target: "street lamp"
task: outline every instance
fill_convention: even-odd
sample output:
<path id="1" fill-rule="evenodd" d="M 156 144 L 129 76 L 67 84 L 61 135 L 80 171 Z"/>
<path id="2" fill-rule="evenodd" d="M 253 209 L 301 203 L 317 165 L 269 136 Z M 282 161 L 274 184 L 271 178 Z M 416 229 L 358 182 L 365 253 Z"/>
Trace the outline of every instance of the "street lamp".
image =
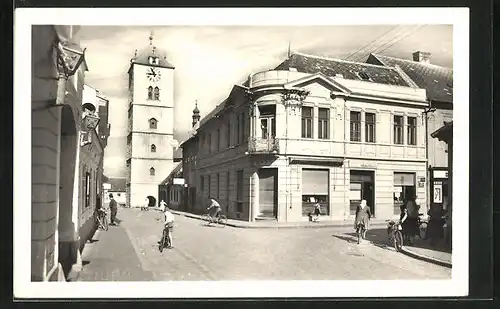
<path id="1" fill-rule="evenodd" d="M 63 43 L 59 41 L 55 46 L 57 54 L 57 65 L 59 73 L 58 78 L 58 86 L 56 104 L 61 105 L 65 103 L 66 82 L 70 76 L 74 75 L 85 58 L 85 49 L 81 50 L 76 44 L 72 43 Z"/>

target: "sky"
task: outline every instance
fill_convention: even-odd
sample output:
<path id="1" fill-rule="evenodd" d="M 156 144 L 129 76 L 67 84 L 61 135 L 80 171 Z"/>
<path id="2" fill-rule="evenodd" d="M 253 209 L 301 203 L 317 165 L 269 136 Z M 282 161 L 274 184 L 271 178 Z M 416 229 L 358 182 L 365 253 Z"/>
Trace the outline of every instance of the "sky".
<path id="1" fill-rule="evenodd" d="M 153 43 L 160 50 L 166 52 L 167 60 L 175 66 L 174 89 L 175 110 L 174 136 L 179 141 L 185 139 L 191 126 L 191 117 L 196 99 L 202 117 L 225 99 L 234 85 L 243 83 L 251 73 L 271 69 L 286 59 L 289 46 L 291 51 L 353 61 L 365 62 L 370 52 L 411 60 L 413 51 L 431 52 L 431 63 L 452 68 L 453 57 L 452 26 L 444 25 L 373 25 L 369 26 L 221 26 L 81 26 L 77 36 L 82 47 L 86 48 L 86 59 L 89 70 L 86 75 L 86 84 L 97 89 L 109 99 L 111 132 L 105 152 L 104 172 L 107 177 L 125 177 L 125 164 L 128 99 L 128 78 L 127 73 L 134 51 L 149 46 L 149 34 L 153 32 Z"/>

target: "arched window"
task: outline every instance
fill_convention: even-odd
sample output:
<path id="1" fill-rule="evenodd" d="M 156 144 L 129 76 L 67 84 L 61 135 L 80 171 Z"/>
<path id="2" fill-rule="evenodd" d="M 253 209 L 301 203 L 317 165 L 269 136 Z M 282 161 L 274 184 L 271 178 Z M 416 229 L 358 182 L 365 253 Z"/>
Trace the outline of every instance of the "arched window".
<path id="1" fill-rule="evenodd" d="M 152 100 L 153 98 L 153 88 L 154 87 L 150 86 L 148 88 L 148 100 Z"/>
<path id="2" fill-rule="evenodd" d="M 150 148 L 151 152 L 156 152 L 156 147 L 153 143 Z"/>
<path id="3" fill-rule="evenodd" d="M 159 89 L 160 88 L 156 87 L 154 89 L 154 100 L 159 100 L 160 94 Z"/>
<path id="4" fill-rule="evenodd" d="M 154 176 L 155 174 L 155 170 L 152 166 L 150 169 L 150 176 Z"/>
<path id="5" fill-rule="evenodd" d="M 151 118 L 150 120 L 149 118 L 149 128 L 152 129 L 157 129 L 157 120 L 155 118 Z"/>

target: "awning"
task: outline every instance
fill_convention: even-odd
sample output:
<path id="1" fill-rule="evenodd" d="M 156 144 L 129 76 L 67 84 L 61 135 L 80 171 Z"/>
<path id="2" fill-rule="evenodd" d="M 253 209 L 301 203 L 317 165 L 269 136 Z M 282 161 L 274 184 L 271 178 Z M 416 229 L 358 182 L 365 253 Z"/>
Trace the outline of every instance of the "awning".
<path id="1" fill-rule="evenodd" d="M 309 165 L 330 166 L 342 166 L 344 162 L 344 158 L 336 157 L 301 157 L 298 156 L 294 157 L 289 157 L 289 160 L 290 164 L 305 164 Z"/>

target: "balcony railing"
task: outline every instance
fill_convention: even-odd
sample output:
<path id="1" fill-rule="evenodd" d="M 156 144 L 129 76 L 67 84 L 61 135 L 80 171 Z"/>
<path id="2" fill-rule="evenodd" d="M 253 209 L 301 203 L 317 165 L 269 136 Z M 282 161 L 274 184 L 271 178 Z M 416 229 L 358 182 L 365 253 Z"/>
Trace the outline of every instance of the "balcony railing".
<path id="1" fill-rule="evenodd" d="M 251 138 L 249 141 L 248 149 L 248 153 L 251 154 L 275 154 L 279 153 L 279 146 L 278 139 L 274 138 Z"/>

